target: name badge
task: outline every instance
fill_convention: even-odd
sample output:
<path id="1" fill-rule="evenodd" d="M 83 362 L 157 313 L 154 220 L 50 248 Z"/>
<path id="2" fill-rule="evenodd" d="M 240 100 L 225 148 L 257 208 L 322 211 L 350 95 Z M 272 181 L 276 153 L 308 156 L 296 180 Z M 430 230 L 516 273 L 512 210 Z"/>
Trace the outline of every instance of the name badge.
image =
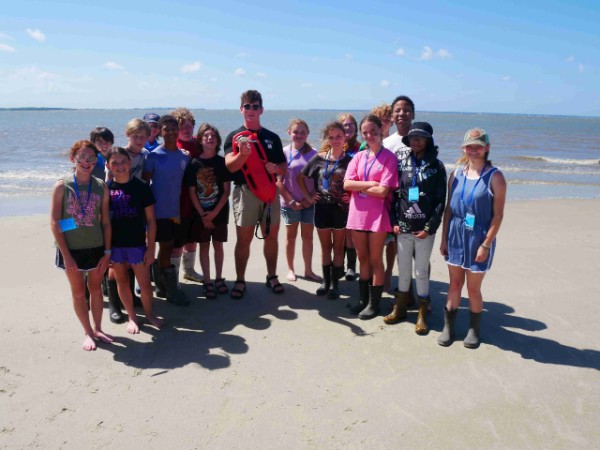
<path id="1" fill-rule="evenodd" d="M 410 187 L 408 191 L 408 200 L 411 202 L 418 202 L 420 193 L 419 192 L 419 188 L 417 187 Z"/>
<path id="2" fill-rule="evenodd" d="M 328 190 L 329 186 L 329 180 L 327 178 L 323 178 L 322 183 L 322 187 L 324 191 Z"/>
<path id="3" fill-rule="evenodd" d="M 61 230 L 63 233 L 77 228 L 77 225 L 72 217 L 67 219 L 64 219 L 59 221 L 59 225 Z"/>
<path id="4" fill-rule="evenodd" d="M 464 220 L 465 226 L 468 229 L 473 229 L 475 225 L 475 215 L 471 213 L 467 213 Z"/>

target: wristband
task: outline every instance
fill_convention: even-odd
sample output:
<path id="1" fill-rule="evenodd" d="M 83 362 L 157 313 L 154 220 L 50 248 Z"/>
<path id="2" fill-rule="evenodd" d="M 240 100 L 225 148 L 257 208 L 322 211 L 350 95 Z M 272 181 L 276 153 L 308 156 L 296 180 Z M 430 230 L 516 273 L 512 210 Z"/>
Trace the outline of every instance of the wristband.
<path id="1" fill-rule="evenodd" d="M 487 250 L 490 250 L 491 248 L 491 247 L 483 243 L 482 242 L 481 247 L 482 247 Z"/>
<path id="2" fill-rule="evenodd" d="M 111 249 L 105 249 L 104 252 L 105 255 L 111 255 L 112 251 Z"/>

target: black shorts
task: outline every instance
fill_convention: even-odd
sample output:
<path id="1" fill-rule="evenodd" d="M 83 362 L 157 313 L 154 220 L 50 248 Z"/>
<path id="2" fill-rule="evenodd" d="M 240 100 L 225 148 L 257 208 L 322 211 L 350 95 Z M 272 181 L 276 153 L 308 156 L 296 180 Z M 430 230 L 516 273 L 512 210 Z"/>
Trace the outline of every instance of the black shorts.
<path id="1" fill-rule="evenodd" d="M 172 219 L 157 219 L 156 221 L 157 225 L 156 242 L 165 242 L 174 241 L 176 247 L 180 247 L 186 243 L 185 237 L 183 235 L 182 228 L 181 224 Z"/>
<path id="2" fill-rule="evenodd" d="M 215 223 L 212 230 L 207 229 L 204 225 L 200 217 L 196 215 L 191 227 L 191 242 L 206 243 L 211 241 L 223 242 L 227 242 L 228 236 L 228 223 Z"/>
<path id="3" fill-rule="evenodd" d="M 90 271 L 96 268 L 100 260 L 104 255 L 104 246 L 94 247 L 96 248 L 73 250 L 69 249 L 70 252 L 78 267 L 78 271 Z M 55 261 L 56 267 L 65 270 L 64 260 L 63 256 L 58 247 L 57 246 Z"/>
<path id="4" fill-rule="evenodd" d="M 315 205 L 314 222 L 316 229 L 345 229 L 346 227 L 348 215 L 348 211 L 341 208 L 336 204 L 323 204 L 317 203 Z"/>

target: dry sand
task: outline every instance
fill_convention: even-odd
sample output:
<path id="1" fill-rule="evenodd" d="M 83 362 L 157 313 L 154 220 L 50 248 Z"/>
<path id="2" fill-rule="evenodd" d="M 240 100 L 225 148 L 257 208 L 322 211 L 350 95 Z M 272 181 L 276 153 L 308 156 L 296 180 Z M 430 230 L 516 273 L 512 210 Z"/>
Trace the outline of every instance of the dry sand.
<path id="1" fill-rule="evenodd" d="M 221 296 L 215 301 L 204 300 L 199 285 L 185 284 L 185 291 L 196 298 L 190 308 L 180 308 L 155 299 L 155 310 L 169 322 L 161 332 L 145 324 L 139 336 L 127 335 L 124 325 L 114 325 L 104 316 L 105 330 L 116 335 L 117 342 L 90 353 L 81 350 L 82 331 L 72 309 L 66 277 L 53 267 L 54 249 L 47 216 L 0 219 L 0 247 L 3 251 L 0 290 L 0 448 L 9 448 L 353 448 L 600 448 L 600 342 L 599 199 L 508 203 L 493 269 L 484 282 L 485 312 L 482 323 L 483 345 L 477 350 L 465 350 L 461 341 L 466 332 L 468 316 L 465 301 L 457 322 L 458 341 L 448 348 L 437 346 L 448 277 L 436 243 L 432 265 L 432 296 L 434 312 L 430 317 L 431 332 L 422 338 L 414 333 L 414 310 L 405 323 L 388 326 L 380 318 L 363 322 L 347 313 L 348 296 L 357 294 L 357 283 L 341 282 L 342 299 L 330 302 L 312 294 L 318 285 L 302 280 L 286 285 L 285 296 L 272 295 L 264 285 L 264 266 L 260 243 L 254 242 L 248 275 L 249 289 L 243 302 Z M 233 232 L 226 248 L 226 277 L 233 280 Z M 280 247 L 279 274 L 285 279 L 285 261 Z M 315 268 L 320 254 L 315 250 Z"/>

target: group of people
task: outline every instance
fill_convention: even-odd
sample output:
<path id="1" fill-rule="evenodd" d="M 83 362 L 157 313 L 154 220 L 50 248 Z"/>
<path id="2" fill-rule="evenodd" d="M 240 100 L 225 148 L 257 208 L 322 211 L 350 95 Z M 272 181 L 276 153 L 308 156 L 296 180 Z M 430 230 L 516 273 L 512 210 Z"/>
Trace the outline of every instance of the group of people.
<path id="1" fill-rule="evenodd" d="M 182 307 L 189 304 L 179 285 L 179 266 L 183 265 L 183 278 L 203 283 L 204 296 L 209 300 L 226 293 L 236 300 L 246 296 L 246 270 L 253 238 L 262 239 L 266 264 L 265 286 L 276 295 L 286 290 L 277 277 L 278 233 L 281 220 L 285 226 L 285 251 L 290 283 L 297 279 L 293 261 L 299 229 L 305 278 L 320 283 L 315 294 L 336 300 L 340 294 L 339 279 L 358 279 L 358 295 L 350 310 L 362 320 L 379 316 L 382 293 L 390 287 L 394 262 L 398 261 L 398 280 L 392 311 L 382 319 L 389 325 L 404 320 L 413 301 L 411 286 L 414 272 L 418 310 L 415 332 L 422 335 L 428 333 L 430 259 L 437 230 L 442 226 L 441 251 L 447 261 L 450 281 L 439 344 L 446 347 L 454 341 L 454 324 L 465 280 L 469 296 L 470 326 L 463 345 L 476 349 L 480 342 L 480 323 L 483 306 L 481 283 L 493 260 L 496 236 L 502 221 L 506 190 L 504 175 L 489 161 L 490 145 L 488 134 L 479 127 L 466 132 L 462 146 L 462 157 L 449 179 L 434 141 L 432 125 L 415 121 L 415 106 L 408 96 L 400 96 L 368 113 L 359 123 L 348 113 L 325 125 L 318 150 L 308 144 L 309 128 L 305 120 L 293 119 L 287 129 L 291 142 L 284 147 L 279 136 L 261 125 L 263 102 L 260 92 L 251 89 L 241 95 L 240 110 L 244 125 L 228 134 L 224 142 L 224 157 L 219 155 L 222 141 L 218 128 L 204 122 L 194 137 L 195 117 L 184 107 L 164 116 L 148 113 L 143 119 L 133 119 L 126 125 L 127 147 L 114 147 L 114 135 L 103 127 L 93 129 L 89 140 L 78 140 L 69 151 L 74 170 L 56 183 L 52 194 L 51 227 L 57 245 L 56 266 L 64 270 L 71 287 L 74 309 L 85 333 L 84 350 L 95 350 L 97 341 L 112 342 L 113 338 L 102 330 L 103 289 L 108 297 L 111 322 L 127 322 L 128 333 L 140 333 L 134 303 L 139 300 L 149 323 L 160 328 L 165 321 L 152 313 L 154 294 Z M 234 254 L 236 278 L 230 290 L 222 274 L 224 258 L 223 244 L 227 241 L 230 199 L 237 233 Z M 320 242 L 322 274 L 315 274 L 312 265 L 314 227 Z M 198 246 L 202 275 L 193 270 Z M 211 277 L 210 250 L 212 241 L 215 276 Z M 397 130 L 390 134 L 392 123 Z"/>

